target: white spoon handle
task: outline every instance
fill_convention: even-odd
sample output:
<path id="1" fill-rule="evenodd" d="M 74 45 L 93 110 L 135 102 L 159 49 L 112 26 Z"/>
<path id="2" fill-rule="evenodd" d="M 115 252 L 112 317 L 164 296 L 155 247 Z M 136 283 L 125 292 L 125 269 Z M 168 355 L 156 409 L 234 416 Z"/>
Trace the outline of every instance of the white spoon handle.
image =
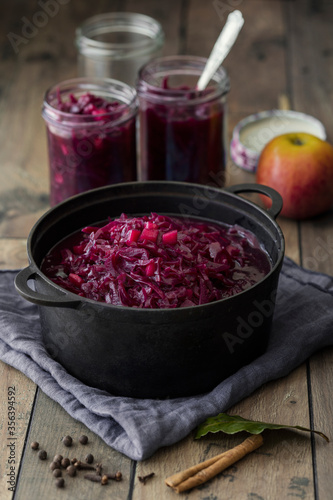
<path id="1" fill-rule="evenodd" d="M 230 13 L 224 26 L 217 40 L 207 61 L 205 68 L 201 75 L 197 85 L 197 90 L 203 90 L 207 85 L 212 77 L 227 55 L 234 44 L 243 25 L 244 21 L 242 14 L 239 10 L 236 10 Z"/>

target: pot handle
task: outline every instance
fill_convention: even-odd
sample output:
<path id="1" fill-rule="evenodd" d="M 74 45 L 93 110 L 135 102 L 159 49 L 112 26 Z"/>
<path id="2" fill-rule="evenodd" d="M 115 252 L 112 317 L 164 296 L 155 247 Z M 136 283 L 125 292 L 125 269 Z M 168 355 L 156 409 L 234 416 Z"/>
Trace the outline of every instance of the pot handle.
<path id="1" fill-rule="evenodd" d="M 283 200 L 280 194 L 276 190 L 265 185 L 252 183 L 245 183 L 231 186 L 225 188 L 226 191 L 236 194 L 241 193 L 252 192 L 262 194 L 268 196 L 272 201 L 272 205 L 266 212 L 275 219 L 279 214 L 281 212 L 283 204 Z"/>
<path id="2" fill-rule="evenodd" d="M 34 270 L 29 267 L 27 267 L 18 272 L 15 278 L 14 284 L 16 289 L 20 295 L 30 302 L 43 306 L 66 307 L 75 307 L 80 304 L 79 300 L 72 299 L 64 293 L 64 297 L 50 297 L 39 293 L 35 291 L 28 285 L 28 281 L 35 279 L 37 274 Z"/>

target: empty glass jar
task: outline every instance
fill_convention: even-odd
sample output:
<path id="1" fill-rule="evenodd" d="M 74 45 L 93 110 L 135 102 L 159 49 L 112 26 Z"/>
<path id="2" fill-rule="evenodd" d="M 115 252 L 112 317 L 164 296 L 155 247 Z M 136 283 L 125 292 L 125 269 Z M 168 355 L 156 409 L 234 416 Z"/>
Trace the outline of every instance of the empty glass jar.
<path id="1" fill-rule="evenodd" d="M 148 16 L 136 13 L 114 12 L 94 16 L 88 19 L 76 30 L 76 44 L 78 51 L 78 76 L 113 78 L 134 86 L 139 68 L 151 59 L 160 55 L 164 42 L 164 33 L 160 23 Z"/>

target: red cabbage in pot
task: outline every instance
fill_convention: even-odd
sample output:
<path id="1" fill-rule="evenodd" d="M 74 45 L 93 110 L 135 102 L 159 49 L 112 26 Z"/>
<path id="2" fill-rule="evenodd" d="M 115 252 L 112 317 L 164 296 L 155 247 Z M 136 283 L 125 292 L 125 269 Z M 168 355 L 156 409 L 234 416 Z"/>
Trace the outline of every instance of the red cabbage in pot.
<path id="1" fill-rule="evenodd" d="M 104 226 L 84 227 L 81 232 L 67 238 L 55 247 L 45 258 L 42 265 L 42 272 L 60 286 L 83 297 L 110 304 L 140 308 L 173 308 L 200 305 L 231 296 L 246 289 L 262 279 L 271 269 L 269 258 L 253 234 L 238 226 L 219 225 L 208 222 L 171 217 L 154 213 L 148 216 L 132 217 L 122 214 L 117 220 L 111 220 Z"/>

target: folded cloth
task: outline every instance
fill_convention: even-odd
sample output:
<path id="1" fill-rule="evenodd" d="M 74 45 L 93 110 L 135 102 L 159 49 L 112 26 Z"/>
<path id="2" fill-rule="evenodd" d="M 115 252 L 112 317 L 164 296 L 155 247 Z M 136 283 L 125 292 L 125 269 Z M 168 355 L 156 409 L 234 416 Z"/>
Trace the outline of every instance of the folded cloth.
<path id="1" fill-rule="evenodd" d="M 51 398 L 56 401 L 74 418 L 83 423 L 113 448 L 135 460 L 145 460 L 161 447 L 175 443 L 183 438 L 208 417 L 227 410 L 233 405 L 249 395 L 264 383 L 286 375 L 303 362 L 315 351 L 333 344 L 332 326 L 333 322 L 333 277 L 305 270 L 285 257 L 280 277 L 277 300 L 270 340 L 266 353 L 225 380 L 209 393 L 191 397 L 163 400 L 136 399 L 114 396 L 104 391 L 89 387 L 67 373 L 65 369 L 48 355 L 42 343 L 38 307 L 26 301 L 16 292 L 13 282 L 16 271 L 0 271 L 0 359 L 21 371 L 32 380 Z"/>

